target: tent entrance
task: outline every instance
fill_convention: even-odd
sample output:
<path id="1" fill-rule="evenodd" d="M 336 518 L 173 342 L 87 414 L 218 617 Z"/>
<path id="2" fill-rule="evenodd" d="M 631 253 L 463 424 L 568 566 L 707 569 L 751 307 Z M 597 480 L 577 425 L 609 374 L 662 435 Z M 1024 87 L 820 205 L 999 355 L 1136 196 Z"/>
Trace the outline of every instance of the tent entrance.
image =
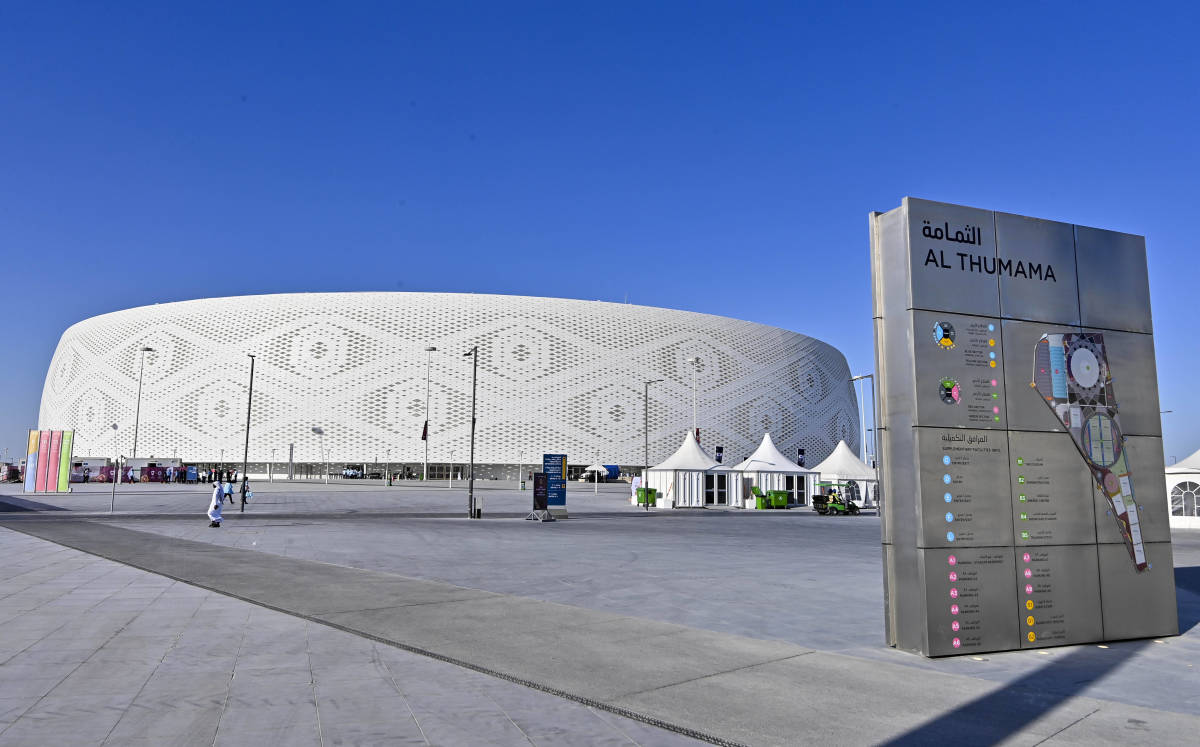
<path id="1" fill-rule="evenodd" d="M 705 505 L 728 505 L 728 478 L 726 474 L 719 473 L 717 474 L 706 474 L 704 477 L 704 499 Z"/>

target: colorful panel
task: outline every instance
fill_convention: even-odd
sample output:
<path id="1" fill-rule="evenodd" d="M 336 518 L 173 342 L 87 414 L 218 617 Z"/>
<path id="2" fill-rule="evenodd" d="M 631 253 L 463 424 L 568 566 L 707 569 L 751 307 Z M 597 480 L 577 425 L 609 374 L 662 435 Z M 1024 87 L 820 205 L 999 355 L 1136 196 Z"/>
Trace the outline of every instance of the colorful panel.
<path id="1" fill-rule="evenodd" d="M 47 479 L 45 491 L 49 492 L 56 492 L 61 460 L 61 451 L 62 431 L 50 431 L 51 439 L 49 458 L 47 465 Z"/>
<path id="2" fill-rule="evenodd" d="M 36 430 L 30 430 L 26 459 L 25 483 L 24 488 L 25 492 L 34 492 L 36 487 L 36 478 L 40 437 L 40 432 Z"/>
<path id="3" fill-rule="evenodd" d="M 51 435 L 49 431 L 40 431 L 39 436 L 38 456 L 35 483 L 35 492 L 46 492 Z"/>
<path id="4" fill-rule="evenodd" d="M 70 492 L 70 476 L 73 457 L 73 431 L 64 431 L 62 435 L 61 453 L 57 492 Z"/>

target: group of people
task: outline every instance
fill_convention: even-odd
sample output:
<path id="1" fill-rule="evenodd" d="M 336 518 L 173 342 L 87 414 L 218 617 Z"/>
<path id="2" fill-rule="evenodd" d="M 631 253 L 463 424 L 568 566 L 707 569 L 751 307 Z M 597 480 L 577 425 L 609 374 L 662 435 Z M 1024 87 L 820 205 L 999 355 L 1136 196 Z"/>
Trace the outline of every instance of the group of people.
<path id="1" fill-rule="evenodd" d="M 213 471 L 209 470 L 210 480 L 214 485 L 207 514 L 212 528 L 220 528 L 222 519 L 221 512 L 224 503 L 227 499 L 232 506 L 235 502 L 233 492 L 233 483 L 236 479 L 236 471 L 221 471 L 213 478 Z M 253 494 L 249 487 L 247 479 L 243 478 L 240 488 L 241 511 L 244 512 L 247 502 L 252 498 Z"/>

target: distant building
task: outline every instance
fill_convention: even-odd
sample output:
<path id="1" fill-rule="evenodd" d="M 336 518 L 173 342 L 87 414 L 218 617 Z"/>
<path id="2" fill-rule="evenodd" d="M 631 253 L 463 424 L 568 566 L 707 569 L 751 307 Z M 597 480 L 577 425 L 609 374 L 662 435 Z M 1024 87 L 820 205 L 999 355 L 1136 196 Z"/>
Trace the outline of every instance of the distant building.
<path id="1" fill-rule="evenodd" d="M 821 461 L 841 440 L 858 449 L 858 410 L 845 357 L 825 342 L 782 329 L 712 315 L 625 304 L 512 296 L 433 293 L 306 293 L 206 299 L 141 307 L 87 319 L 65 330 L 49 367 L 38 418 L 41 428 L 75 429 L 77 455 L 131 454 L 143 346 L 153 350 L 144 354 L 137 456 L 199 461 L 242 460 L 251 352 L 256 355 L 249 459 L 255 463 L 286 462 L 292 444 L 296 463 L 322 464 L 322 445 L 336 475 L 348 464 L 381 463 L 420 465 L 425 456 L 426 347 L 437 347 L 429 356 L 429 456 L 432 478 L 442 478 L 468 458 L 471 410 L 471 346 L 479 346 L 476 476 L 514 479 L 519 465 L 539 464 L 543 453 L 566 453 L 574 471 L 597 461 L 636 471 L 644 462 L 644 381 L 664 379 L 649 386 L 649 460 L 652 465 L 676 450 L 680 432 L 692 426 L 694 369 L 701 444 L 737 456 L 751 453 L 767 430 L 786 454 L 804 448 L 810 460 Z"/>

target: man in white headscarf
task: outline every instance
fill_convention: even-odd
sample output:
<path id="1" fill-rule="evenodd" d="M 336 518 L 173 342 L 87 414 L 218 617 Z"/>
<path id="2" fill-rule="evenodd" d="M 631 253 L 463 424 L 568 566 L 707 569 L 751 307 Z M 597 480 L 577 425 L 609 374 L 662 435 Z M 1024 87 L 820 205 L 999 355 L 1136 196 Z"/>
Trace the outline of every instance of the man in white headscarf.
<path id="1" fill-rule="evenodd" d="M 207 514 L 210 519 L 210 527 L 220 528 L 222 519 L 221 512 L 224 496 L 223 485 L 219 482 L 215 483 Z"/>

